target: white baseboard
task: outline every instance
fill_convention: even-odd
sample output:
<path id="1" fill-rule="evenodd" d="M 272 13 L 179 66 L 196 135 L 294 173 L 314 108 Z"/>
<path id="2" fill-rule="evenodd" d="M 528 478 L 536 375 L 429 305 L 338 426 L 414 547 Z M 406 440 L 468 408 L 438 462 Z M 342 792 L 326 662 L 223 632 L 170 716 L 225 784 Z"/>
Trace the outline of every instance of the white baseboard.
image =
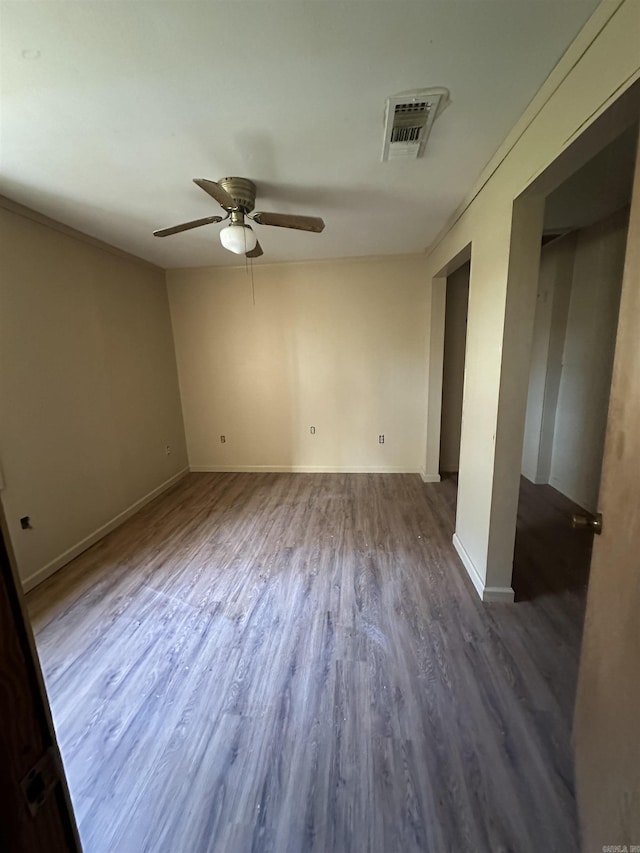
<path id="1" fill-rule="evenodd" d="M 549 484 L 548 479 L 538 476 L 537 475 L 533 477 L 526 473 L 522 471 L 522 475 L 530 482 L 535 485 L 545 485 Z"/>
<path id="2" fill-rule="evenodd" d="M 189 473 L 189 469 L 185 468 L 180 471 L 141 498 L 122 512 L 58 556 L 28 577 L 22 580 L 23 592 L 28 592 L 53 574 L 69 562 L 116 528 L 147 504 L 164 492 Z"/>
<path id="3" fill-rule="evenodd" d="M 480 598 L 484 602 L 504 602 L 511 603 L 514 599 L 514 593 L 512 587 L 492 587 L 486 586 L 484 580 L 479 573 L 475 565 L 455 532 L 452 540 L 455 548 Z"/>
<path id="4" fill-rule="evenodd" d="M 512 587 L 493 587 L 485 586 L 481 601 L 488 603 L 513 603 L 514 599 L 514 592 Z"/>
<path id="5" fill-rule="evenodd" d="M 456 533 L 454 533 L 452 540 L 454 546 L 480 598 L 483 599 L 483 595 L 485 586 L 484 581 L 478 571 L 466 550 L 460 541 Z"/>
<path id="6" fill-rule="evenodd" d="M 597 505 L 592 505 L 590 501 L 584 496 L 573 492 L 573 489 L 567 488 L 565 484 L 556 477 L 551 477 L 549 483 L 554 489 L 585 511 L 593 514 L 597 513 L 598 509 Z"/>
<path id="7" fill-rule="evenodd" d="M 191 465 L 189 471 L 197 473 L 260 473 L 264 472 L 283 473 L 386 473 L 413 474 L 420 473 L 415 469 L 408 469 L 403 467 L 383 466 L 318 466 L 296 465 L 281 466 L 271 465 L 258 466 L 244 465 Z"/>
<path id="8" fill-rule="evenodd" d="M 424 483 L 437 483 L 441 482 L 441 477 L 439 473 L 435 474 L 429 474 L 422 470 L 420 473 L 421 478 Z"/>

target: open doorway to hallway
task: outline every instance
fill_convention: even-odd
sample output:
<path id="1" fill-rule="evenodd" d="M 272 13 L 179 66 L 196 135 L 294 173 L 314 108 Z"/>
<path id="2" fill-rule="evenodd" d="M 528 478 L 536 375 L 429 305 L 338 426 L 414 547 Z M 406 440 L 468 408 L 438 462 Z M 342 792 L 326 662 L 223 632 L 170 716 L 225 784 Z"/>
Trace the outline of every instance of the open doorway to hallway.
<path id="1" fill-rule="evenodd" d="M 513 586 L 517 602 L 547 596 L 550 608 L 561 606 L 574 612 L 575 635 L 570 639 L 579 654 L 593 537 L 591 528 L 572 529 L 572 515 L 577 514 L 591 518 L 598 510 L 598 500 L 625 253 L 637 134 L 637 125 L 624 132 L 546 198 L 536 311 L 532 346 L 514 560 Z"/>
<path id="2" fill-rule="evenodd" d="M 443 359 L 442 398 L 440 441 L 440 474 L 442 478 L 451 477 L 456 480 L 459 467 L 463 398 L 468 305 L 470 276 L 470 260 L 448 275 L 446 280 L 444 346 Z"/>

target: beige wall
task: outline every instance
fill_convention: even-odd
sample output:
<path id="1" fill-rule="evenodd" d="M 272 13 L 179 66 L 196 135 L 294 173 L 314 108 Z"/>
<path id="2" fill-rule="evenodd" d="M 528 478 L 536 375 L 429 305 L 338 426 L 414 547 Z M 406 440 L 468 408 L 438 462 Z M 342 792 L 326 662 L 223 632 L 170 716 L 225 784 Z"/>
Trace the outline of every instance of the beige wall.
<path id="1" fill-rule="evenodd" d="M 0 281 L 0 457 L 6 485 L 1 495 L 20 574 L 27 587 L 44 578 L 96 538 L 111 522 L 185 468 L 187 464 L 171 327 L 163 271 L 115 255 L 6 210 L 0 210 L 0 250 L 3 271 Z M 32 518 L 33 530 L 21 530 L 19 519 L 26 514 Z M 172 445 L 172 454 L 167 457 L 165 445 Z"/>
<path id="2" fill-rule="evenodd" d="M 255 306 L 252 301 L 251 279 L 244 267 L 168 271 L 167 275 L 190 464 L 196 470 L 248 470 L 257 469 L 363 471 L 421 471 L 425 438 L 425 416 L 427 284 L 423 258 L 414 256 L 344 261 L 257 266 L 254 270 Z M 378 434 L 385 434 L 385 444 L 378 444 Z"/>
<path id="3" fill-rule="evenodd" d="M 602 3 L 546 82 L 512 133 L 488 166 L 452 224 L 427 254 L 427 274 L 430 279 L 437 277 L 455 255 L 471 243 L 472 253 L 463 420 L 455 545 L 480 595 L 487 599 L 510 599 L 511 574 L 529 359 L 537 283 L 542 211 L 540 201 L 532 198 L 513 203 L 563 150 L 640 76 L 640 7 L 637 0 Z M 440 402 L 437 389 L 429 387 L 428 433 L 438 435 Z M 425 466 L 427 477 L 438 471 L 433 442 L 429 441 Z M 505 314 L 514 321 L 505 327 Z M 439 320 L 432 314 L 432 330 Z"/>
<path id="4" fill-rule="evenodd" d="M 594 225 L 581 229 L 543 248 L 541 255 L 540 276 L 529 379 L 529 389 L 523 451 L 523 474 L 534 482 L 548 483 L 591 513 L 597 511 L 600 476 L 622 275 L 625 253 L 628 212 L 626 208 Z"/>
<path id="5" fill-rule="evenodd" d="M 527 407 L 523 446 L 522 473 L 534 483 L 549 483 L 557 404 L 562 368 L 562 359 L 573 276 L 576 233 L 572 233 L 542 248 L 530 368 Z"/>
<path id="6" fill-rule="evenodd" d="M 571 295 L 565 337 L 554 432 L 549 483 L 591 513 L 597 511 L 613 360 L 627 235 L 628 213 L 626 209 L 607 220 L 580 231 L 577 236 Z"/>

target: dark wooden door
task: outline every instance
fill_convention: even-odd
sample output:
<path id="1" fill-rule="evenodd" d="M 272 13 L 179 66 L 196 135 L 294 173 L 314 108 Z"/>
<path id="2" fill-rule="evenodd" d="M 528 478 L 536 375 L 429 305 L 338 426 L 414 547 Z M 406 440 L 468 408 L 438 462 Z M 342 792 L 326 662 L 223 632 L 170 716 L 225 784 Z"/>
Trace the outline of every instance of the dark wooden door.
<path id="1" fill-rule="evenodd" d="M 54 853 L 81 850 L 73 813 L 30 627 L 26 619 L 22 596 L 9 556 L 4 531 L 0 543 L 0 850 L 10 853 Z"/>

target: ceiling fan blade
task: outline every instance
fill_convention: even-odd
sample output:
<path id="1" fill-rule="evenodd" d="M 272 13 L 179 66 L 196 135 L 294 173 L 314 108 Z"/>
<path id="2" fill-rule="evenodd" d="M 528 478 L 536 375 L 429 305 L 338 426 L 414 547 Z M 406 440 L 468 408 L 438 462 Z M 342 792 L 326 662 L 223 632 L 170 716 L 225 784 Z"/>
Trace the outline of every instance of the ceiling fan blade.
<path id="1" fill-rule="evenodd" d="M 257 241 L 255 248 L 245 254 L 247 258 L 255 258 L 259 257 L 263 255 L 263 251 L 261 246 Z"/>
<path id="2" fill-rule="evenodd" d="M 266 212 L 258 212 L 251 217 L 257 224 L 275 226 L 319 233 L 322 232 L 325 226 L 324 221 L 318 217 L 304 216 L 288 214 L 282 214 Z"/>
<path id="3" fill-rule="evenodd" d="M 193 179 L 194 183 L 210 195 L 226 210 L 232 210 L 237 209 L 238 205 L 231 195 L 218 183 L 207 179 Z"/>
<path id="4" fill-rule="evenodd" d="M 217 216 L 213 216 L 191 221 L 178 225 L 158 230 L 153 232 L 154 236 L 163 237 L 205 225 L 222 221 L 223 217 Z"/>

